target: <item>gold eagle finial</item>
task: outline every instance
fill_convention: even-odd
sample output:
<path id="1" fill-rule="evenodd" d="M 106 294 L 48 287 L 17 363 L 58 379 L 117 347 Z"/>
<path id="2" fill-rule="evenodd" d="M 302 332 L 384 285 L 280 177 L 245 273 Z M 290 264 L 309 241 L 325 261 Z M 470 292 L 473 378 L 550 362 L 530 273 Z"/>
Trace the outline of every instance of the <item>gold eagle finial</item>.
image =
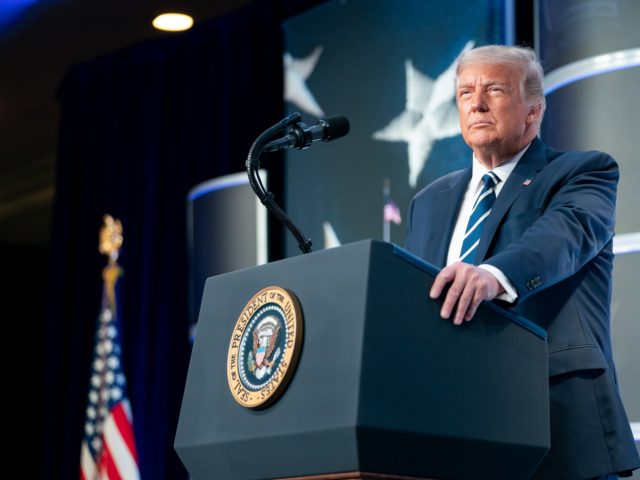
<path id="1" fill-rule="evenodd" d="M 103 217 L 103 225 L 100 230 L 99 243 L 99 252 L 109 257 L 109 263 L 112 264 L 117 261 L 123 241 L 123 229 L 120 220 L 114 219 L 110 214 L 105 214 Z"/>
<path id="2" fill-rule="evenodd" d="M 108 256 L 109 262 L 102 272 L 105 290 L 111 308 L 115 313 L 115 285 L 119 277 L 123 273 L 117 262 L 123 241 L 123 229 L 120 220 L 114 218 L 108 214 L 103 215 L 103 225 L 100 230 L 99 239 L 99 252 Z"/>

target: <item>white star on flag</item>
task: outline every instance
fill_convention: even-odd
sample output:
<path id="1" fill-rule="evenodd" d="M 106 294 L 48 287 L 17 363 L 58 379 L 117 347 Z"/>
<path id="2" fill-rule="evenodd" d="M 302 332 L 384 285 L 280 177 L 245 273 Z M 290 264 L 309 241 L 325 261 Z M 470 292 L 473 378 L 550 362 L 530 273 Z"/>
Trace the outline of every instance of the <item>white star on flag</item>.
<path id="1" fill-rule="evenodd" d="M 335 231 L 330 222 L 326 221 L 323 224 L 324 246 L 325 249 L 332 248 L 342 245 L 341 244 L 340 240 L 339 240 Z"/>
<path id="2" fill-rule="evenodd" d="M 305 112 L 318 117 L 324 116 L 324 112 L 316 100 L 306 84 L 307 78 L 311 75 L 322 52 L 323 47 L 318 45 L 309 56 L 301 59 L 294 59 L 288 51 L 283 55 L 284 71 L 284 100 L 293 104 Z"/>
<path id="3" fill-rule="evenodd" d="M 408 143 L 409 178 L 408 182 L 411 187 L 415 187 L 419 176 L 423 170 L 435 141 L 460 134 L 460 129 L 455 98 L 455 60 L 435 81 L 415 68 L 410 60 L 405 60 L 406 86 L 406 97 L 405 110 L 393 119 L 387 126 L 373 134 L 373 139 L 385 141 L 403 141 Z M 473 47 L 474 41 L 468 41 L 461 53 Z"/>

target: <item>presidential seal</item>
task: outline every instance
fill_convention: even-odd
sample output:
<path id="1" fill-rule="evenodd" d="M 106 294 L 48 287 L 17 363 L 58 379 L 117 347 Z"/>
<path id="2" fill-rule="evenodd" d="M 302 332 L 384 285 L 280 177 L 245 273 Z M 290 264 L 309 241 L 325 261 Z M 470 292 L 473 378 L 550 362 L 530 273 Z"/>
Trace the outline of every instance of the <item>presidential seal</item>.
<path id="1" fill-rule="evenodd" d="M 297 299 L 293 293 L 277 286 L 271 286 L 258 291 L 245 306 L 237 321 L 232 334 L 228 352 L 227 367 L 228 384 L 233 397 L 240 405 L 250 408 L 264 408 L 274 403 L 285 389 L 295 369 L 301 350 L 303 326 L 301 310 Z"/>

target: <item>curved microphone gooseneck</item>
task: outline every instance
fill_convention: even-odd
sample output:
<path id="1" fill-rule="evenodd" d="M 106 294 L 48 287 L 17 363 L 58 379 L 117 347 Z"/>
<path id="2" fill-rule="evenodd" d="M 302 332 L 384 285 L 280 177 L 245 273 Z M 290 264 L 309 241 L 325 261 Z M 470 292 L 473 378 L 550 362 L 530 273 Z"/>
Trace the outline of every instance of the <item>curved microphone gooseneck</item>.
<path id="1" fill-rule="evenodd" d="M 298 113 L 293 113 L 265 131 L 256 139 L 251 147 L 245 164 L 250 184 L 252 188 L 262 203 L 294 236 L 302 253 L 310 253 L 312 244 L 311 239 L 306 238 L 298 228 L 280 207 L 275 202 L 273 194 L 265 189 L 258 173 L 260 166 L 260 157 L 266 145 L 278 134 L 287 128 L 301 122 L 301 115 Z"/>

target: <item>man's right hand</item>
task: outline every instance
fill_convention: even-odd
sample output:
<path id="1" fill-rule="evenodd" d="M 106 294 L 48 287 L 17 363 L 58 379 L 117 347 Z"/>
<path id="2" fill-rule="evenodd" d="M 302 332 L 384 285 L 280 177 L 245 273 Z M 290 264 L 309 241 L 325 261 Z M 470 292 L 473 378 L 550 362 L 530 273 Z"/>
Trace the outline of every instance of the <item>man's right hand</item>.
<path id="1" fill-rule="evenodd" d="M 439 298 L 446 285 L 451 284 L 448 290 L 440 313 L 442 318 L 449 319 L 456 305 L 455 314 L 453 318 L 453 324 L 459 325 L 472 319 L 480 303 L 485 300 L 492 300 L 505 291 L 496 278 L 488 271 L 468 263 L 457 262 L 442 269 L 435 279 L 429 294 L 432 299 Z"/>

